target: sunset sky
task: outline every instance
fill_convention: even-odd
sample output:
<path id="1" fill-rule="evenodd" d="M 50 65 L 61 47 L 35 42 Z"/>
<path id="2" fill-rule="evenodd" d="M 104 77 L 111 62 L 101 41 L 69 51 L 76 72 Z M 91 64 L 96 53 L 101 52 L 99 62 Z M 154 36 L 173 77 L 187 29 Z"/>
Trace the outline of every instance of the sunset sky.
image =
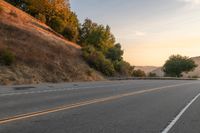
<path id="1" fill-rule="evenodd" d="M 165 61 L 170 55 L 174 54 L 178 54 L 185 55 L 191 57 L 196 56 L 200 56 L 200 0 L 71 0 L 71 7 L 73 11 L 75 11 L 82 23 L 85 18 L 89 18 L 98 23 L 106 25 L 106 24 L 110 25 L 112 31 L 116 38 L 117 42 L 120 42 L 125 52 L 124 59 L 129 62 L 133 65 L 140 65 L 144 66 L 148 65 L 159 66 L 163 65 Z"/>

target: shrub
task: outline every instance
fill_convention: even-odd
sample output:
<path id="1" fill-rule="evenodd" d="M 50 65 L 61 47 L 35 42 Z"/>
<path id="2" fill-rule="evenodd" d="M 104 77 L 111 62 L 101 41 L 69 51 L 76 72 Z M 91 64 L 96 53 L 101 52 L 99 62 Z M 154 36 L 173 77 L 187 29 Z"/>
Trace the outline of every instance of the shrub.
<path id="1" fill-rule="evenodd" d="M 154 73 L 150 72 L 148 75 L 148 77 L 157 77 L 156 73 Z"/>
<path id="2" fill-rule="evenodd" d="M 75 42 L 77 39 L 75 34 L 77 33 L 73 32 L 72 28 L 68 26 L 66 27 L 65 28 L 62 33 L 63 36 L 69 40 Z"/>
<path id="3" fill-rule="evenodd" d="M 17 13 L 13 11 L 12 10 L 9 14 L 12 16 L 17 17 Z"/>
<path id="4" fill-rule="evenodd" d="M 114 67 L 116 71 L 117 72 L 121 75 L 126 76 L 131 76 L 132 72 L 133 74 L 134 66 L 131 66 L 128 62 L 121 60 L 123 61 L 116 61 L 112 64 L 114 64 Z"/>
<path id="5" fill-rule="evenodd" d="M 192 76 L 192 78 L 199 78 L 199 76 L 195 75 L 197 76 Z"/>
<path id="6" fill-rule="evenodd" d="M 106 59 L 102 52 L 98 51 L 96 51 L 94 47 L 90 46 L 86 46 L 88 47 L 85 47 L 81 50 L 83 50 L 83 56 L 84 58 L 91 67 L 99 71 L 108 76 L 113 76 L 115 72 L 114 66 L 113 65 L 110 60 Z"/>
<path id="7" fill-rule="evenodd" d="M 1 64 L 9 66 L 12 65 L 15 60 L 15 56 L 14 55 L 11 51 L 7 50 L 3 50 L 0 54 L 0 60 Z"/>
<path id="8" fill-rule="evenodd" d="M 88 69 L 86 72 L 86 73 L 88 76 L 92 76 L 93 70 L 92 69 Z"/>
<path id="9" fill-rule="evenodd" d="M 40 13 L 34 17 L 36 18 L 41 21 L 41 22 L 46 23 L 46 19 L 45 15 L 44 15 Z"/>
<path id="10" fill-rule="evenodd" d="M 61 18 L 57 17 L 53 17 L 49 24 L 51 28 L 55 30 L 56 32 L 61 33 L 64 31 L 65 27 L 65 23 Z"/>
<path id="11" fill-rule="evenodd" d="M 132 76 L 137 77 L 146 77 L 146 76 L 145 72 L 139 69 L 138 70 L 134 70 Z"/>

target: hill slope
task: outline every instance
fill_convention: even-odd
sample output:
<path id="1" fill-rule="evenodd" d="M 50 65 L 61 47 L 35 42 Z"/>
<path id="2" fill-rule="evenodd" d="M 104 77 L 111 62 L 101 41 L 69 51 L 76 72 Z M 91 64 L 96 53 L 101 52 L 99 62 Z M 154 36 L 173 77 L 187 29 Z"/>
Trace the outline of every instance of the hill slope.
<path id="1" fill-rule="evenodd" d="M 194 57 L 192 58 L 198 66 L 194 71 L 187 73 L 183 73 L 183 77 L 200 77 L 200 57 Z M 157 70 L 152 71 L 152 73 L 156 73 L 157 76 L 162 77 L 164 76 L 164 72 L 161 70 L 161 66 L 160 68 L 155 69 Z"/>
<path id="2" fill-rule="evenodd" d="M 183 75 L 185 77 L 200 77 L 200 57 L 194 57 L 192 58 L 198 66 L 195 70 L 186 74 L 185 72 Z"/>
<path id="3" fill-rule="evenodd" d="M 135 68 L 136 70 L 139 69 L 143 71 L 147 74 L 148 74 L 153 71 L 157 69 L 159 67 L 151 66 L 136 66 Z"/>
<path id="4" fill-rule="evenodd" d="M 0 65 L 0 84 L 25 84 L 45 82 L 58 82 L 75 81 L 98 80 L 103 79 L 102 76 L 90 68 L 83 60 L 81 56 L 81 50 L 80 46 L 66 40 L 60 35 L 56 33 L 50 28 L 29 15 L 7 3 L 3 1 L 0 1 L 0 52 L 4 50 L 4 49 L 8 49 L 15 55 L 16 59 L 12 66 L 4 66 Z"/>

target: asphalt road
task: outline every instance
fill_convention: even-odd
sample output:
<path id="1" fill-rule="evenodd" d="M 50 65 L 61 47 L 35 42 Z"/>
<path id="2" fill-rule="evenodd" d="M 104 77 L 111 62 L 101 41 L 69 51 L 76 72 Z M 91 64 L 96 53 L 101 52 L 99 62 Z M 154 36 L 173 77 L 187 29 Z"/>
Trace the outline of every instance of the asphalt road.
<path id="1" fill-rule="evenodd" d="M 74 83 L 52 84 L 31 85 L 23 86 L 10 86 L 8 87 L 0 86 L 0 133 L 200 133 L 200 81 L 153 80 L 132 80 L 128 81 L 114 81 L 96 82 Z"/>

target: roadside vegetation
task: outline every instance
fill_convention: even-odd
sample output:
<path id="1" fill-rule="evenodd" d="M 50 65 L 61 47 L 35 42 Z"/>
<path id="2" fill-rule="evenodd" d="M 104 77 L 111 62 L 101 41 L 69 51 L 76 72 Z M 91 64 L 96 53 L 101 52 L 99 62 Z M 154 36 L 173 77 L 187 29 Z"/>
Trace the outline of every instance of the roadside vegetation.
<path id="1" fill-rule="evenodd" d="M 10 66 L 14 63 L 15 59 L 15 57 L 13 53 L 9 50 L 7 49 L 3 49 L 5 50 L 1 50 L 0 53 L 0 64 L 3 65 Z"/>
<path id="2" fill-rule="evenodd" d="M 163 71 L 165 72 L 165 76 L 176 77 L 182 77 L 182 73 L 184 72 L 187 73 L 194 70 L 197 66 L 194 61 L 190 58 L 185 56 L 177 55 L 172 55 L 166 62 L 163 67 Z"/>
<path id="3" fill-rule="evenodd" d="M 49 26 L 57 32 L 61 34 L 67 39 L 76 43 L 82 46 L 83 57 L 88 64 L 93 68 L 101 72 L 107 76 L 113 76 L 117 75 L 124 76 L 132 76 L 133 74 L 134 67 L 129 64 L 128 62 L 124 61 L 122 57 L 124 52 L 123 51 L 120 44 L 115 41 L 115 38 L 111 31 L 111 29 L 108 25 L 106 26 L 98 24 L 87 18 L 84 23 L 80 24 L 76 14 L 70 10 L 70 5 L 69 0 L 51 0 L 53 1 L 45 0 L 5 0 L 8 2 L 28 13 L 34 17 L 38 19 Z"/>
<path id="4" fill-rule="evenodd" d="M 135 77 L 146 77 L 146 76 L 145 72 L 139 69 L 138 70 L 134 70 L 132 76 Z"/>
<path id="5" fill-rule="evenodd" d="M 79 21 L 75 13 L 70 10 L 69 1 L 67 0 L 51 0 L 53 1 L 45 0 L 5 0 L 8 2 L 24 11 L 28 13 L 34 17 L 45 23 L 57 32 L 61 34 L 69 40 L 75 42 L 77 42 L 79 34 Z"/>
<path id="6" fill-rule="evenodd" d="M 157 73 L 150 72 L 148 75 L 148 77 L 159 77 L 155 74 Z"/>
<path id="7" fill-rule="evenodd" d="M 121 47 L 121 44 L 115 42 L 115 38 L 113 34 L 112 34 L 109 26 L 97 25 L 99 24 L 95 23 L 88 19 L 86 19 L 84 23 L 81 25 L 80 32 L 80 37 L 79 44 L 81 44 L 83 52 L 83 56 L 90 66 L 100 71 L 106 75 L 109 76 L 119 75 L 128 76 L 132 75 L 132 74 L 134 67 L 129 64 L 129 63 L 124 61 L 122 57 L 124 52 L 123 51 Z"/>

